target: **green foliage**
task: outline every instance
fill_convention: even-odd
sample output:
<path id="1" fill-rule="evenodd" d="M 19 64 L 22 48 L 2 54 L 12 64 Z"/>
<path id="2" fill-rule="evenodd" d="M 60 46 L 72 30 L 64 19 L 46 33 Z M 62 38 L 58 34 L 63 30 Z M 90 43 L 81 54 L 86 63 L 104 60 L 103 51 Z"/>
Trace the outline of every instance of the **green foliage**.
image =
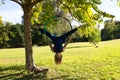
<path id="1" fill-rule="evenodd" d="M 4 25 L 3 24 L 2 17 L 0 15 L 0 26 Z"/>
<path id="2" fill-rule="evenodd" d="M 9 25 L 5 26 L 0 26 L 0 48 L 4 48 L 9 47 L 9 44 L 7 44 L 7 40 L 8 42 L 10 40 L 9 35 L 10 35 L 14 34 L 10 31 L 9 30 Z"/>
<path id="3" fill-rule="evenodd" d="M 81 32 L 79 33 L 81 37 L 86 36 L 84 37 L 93 36 L 91 35 L 96 33 L 94 27 L 87 27 L 85 26 L 81 28 L 81 30 L 80 28 L 78 32 Z"/>
<path id="4" fill-rule="evenodd" d="M 93 2 L 97 4 L 101 4 L 101 1 L 99 0 L 92 0 Z"/>
<path id="5" fill-rule="evenodd" d="M 120 0 L 117 0 L 117 4 L 120 8 Z"/>
<path id="6" fill-rule="evenodd" d="M 101 3 L 101 1 L 99 0 L 72 0 L 74 1 L 68 0 L 63 0 L 59 2 L 59 3 L 58 5 L 56 1 L 55 3 L 55 0 L 47 0 L 45 1 L 40 3 L 33 8 L 33 14 L 34 14 L 33 18 L 34 18 L 33 22 L 36 21 L 36 22 L 41 24 L 42 25 L 46 25 L 48 30 L 52 30 L 53 31 L 55 27 L 57 22 L 56 18 L 52 18 L 57 14 L 64 16 L 64 14 L 69 15 L 67 14 L 71 14 L 70 16 L 75 19 L 77 19 L 81 24 L 85 24 L 84 25 L 81 30 L 79 30 L 81 35 L 81 31 L 83 36 L 84 34 L 87 37 L 92 34 L 95 33 L 94 27 L 101 22 L 102 22 L 103 17 L 107 17 L 112 18 L 115 16 L 108 14 L 107 13 L 100 10 L 97 5 L 100 5 Z"/>
<path id="7" fill-rule="evenodd" d="M 17 47 L 23 47 L 24 45 L 24 41 L 23 28 L 22 30 L 23 26 L 24 25 L 18 24 L 14 25 L 8 22 L 7 22 L 2 26 L 0 26 L 0 48 L 4 48 Z"/>
<path id="8" fill-rule="evenodd" d="M 46 45 L 48 44 L 48 40 L 45 38 L 48 38 L 44 35 L 41 35 L 41 32 L 37 30 L 34 30 L 32 33 L 32 44 L 35 45 L 41 46 Z"/>
<path id="9" fill-rule="evenodd" d="M 38 23 L 42 22 L 38 20 L 39 14 L 40 13 L 42 13 L 42 3 L 43 2 L 39 3 L 34 7 L 33 6 L 32 13 L 32 19 L 31 20 L 32 24 L 36 24 L 34 22 L 36 21 Z"/>
<path id="10" fill-rule="evenodd" d="M 52 14 L 55 14 L 55 9 L 54 2 L 50 0 L 46 0 L 46 1 L 40 3 L 33 8 L 33 22 L 36 21 L 36 22 L 41 24 L 44 25 L 48 26 L 53 23 L 54 23 L 55 17 L 56 16 Z M 48 21 L 48 19 L 49 19 L 49 20 Z"/>
<path id="11" fill-rule="evenodd" d="M 96 27 L 95 30 L 96 33 L 94 35 L 94 33 L 90 36 L 88 38 L 89 42 L 93 43 L 97 48 L 97 43 L 101 41 L 101 33 L 98 27 Z"/>
<path id="12" fill-rule="evenodd" d="M 120 78 L 120 61 L 120 38 L 119 40 L 115 40 L 102 42 L 99 43 L 99 48 L 94 48 L 94 46 L 88 43 L 73 43 L 68 45 L 66 51 L 62 54 L 63 56 L 62 64 L 58 65 L 55 65 L 54 60 L 54 55 L 50 50 L 49 46 L 43 47 L 33 47 L 34 54 L 35 64 L 41 68 L 49 68 L 49 72 L 48 72 L 47 76 L 42 77 L 42 73 L 38 74 L 36 72 L 36 74 L 28 72 L 24 69 L 25 62 L 24 57 L 25 57 L 23 48 L 5 49 L 1 49 L 0 52 L 0 74 L 1 80 L 31 80 L 29 79 L 36 80 L 57 80 L 55 79 L 62 80 L 119 80 Z"/>
<path id="13" fill-rule="evenodd" d="M 119 21 L 107 20 L 106 22 L 105 20 L 105 25 L 103 26 L 105 26 L 103 30 L 102 31 L 102 35 L 101 33 L 102 37 L 102 40 L 108 40 L 120 38 L 119 33 L 120 35 L 120 22 Z"/>
<path id="14" fill-rule="evenodd" d="M 19 24 L 15 24 L 17 25 L 11 25 L 10 31 L 13 32 L 14 36 L 10 36 L 9 35 L 10 39 L 8 42 L 8 43 L 10 46 L 11 47 L 23 47 L 24 45 L 24 38 L 23 29 L 23 25 Z"/>

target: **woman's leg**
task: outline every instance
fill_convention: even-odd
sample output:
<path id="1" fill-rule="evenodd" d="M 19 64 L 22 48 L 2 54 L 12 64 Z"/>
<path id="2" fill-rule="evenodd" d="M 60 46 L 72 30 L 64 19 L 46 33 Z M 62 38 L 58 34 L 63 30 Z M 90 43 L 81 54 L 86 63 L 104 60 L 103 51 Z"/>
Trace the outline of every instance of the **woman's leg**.
<path id="1" fill-rule="evenodd" d="M 76 31 L 77 31 L 77 28 L 74 28 L 76 29 L 71 29 L 73 30 L 69 31 L 60 37 L 65 41 L 68 37 L 69 36 Z"/>
<path id="2" fill-rule="evenodd" d="M 53 35 L 47 31 L 40 28 L 39 27 L 39 31 L 43 34 L 44 34 L 50 38 L 52 41 Z"/>

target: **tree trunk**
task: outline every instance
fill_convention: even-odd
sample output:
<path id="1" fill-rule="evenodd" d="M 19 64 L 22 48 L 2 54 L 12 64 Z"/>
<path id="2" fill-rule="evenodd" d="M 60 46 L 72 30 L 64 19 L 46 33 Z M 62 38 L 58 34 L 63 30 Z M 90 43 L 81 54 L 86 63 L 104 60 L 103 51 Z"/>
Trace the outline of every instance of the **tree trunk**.
<path id="1" fill-rule="evenodd" d="M 24 33 L 25 47 L 25 57 L 26 61 L 25 59 L 26 63 L 26 68 L 28 71 L 41 72 L 45 72 L 45 75 L 47 73 L 48 69 L 40 69 L 35 66 L 33 56 L 32 41 L 31 29 L 31 25 L 32 11 L 33 6 L 37 4 L 39 2 L 44 0 L 33 0 L 35 1 L 31 0 L 25 0 L 25 4 L 22 0 L 10 0 L 16 2 L 17 3 L 22 7 L 24 14 L 23 19 L 24 17 Z"/>
<path id="2" fill-rule="evenodd" d="M 35 69 L 34 68 L 35 66 L 33 56 L 32 42 L 31 31 L 30 32 L 31 27 L 31 15 L 32 17 L 31 13 L 32 14 L 31 10 L 32 12 L 32 8 L 27 8 L 29 7 L 25 8 L 24 9 L 24 32 L 25 38 L 24 36 L 25 42 L 25 49 L 26 63 L 26 69 L 29 70 Z"/>
<path id="3" fill-rule="evenodd" d="M 25 38 L 24 36 L 25 42 L 25 55 L 26 59 L 25 57 L 26 61 L 26 69 L 29 71 L 40 72 L 44 72 L 46 74 L 48 71 L 48 69 L 39 69 L 39 68 L 35 66 L 33 56 L 32 42 L 32 37 L 30 29 L 31 31 L 31 22 L 32 12 L 32 8 L 30 7 L 31 8 L 26 7 L 28 8 L 24 8 L 24 32 Z"/>

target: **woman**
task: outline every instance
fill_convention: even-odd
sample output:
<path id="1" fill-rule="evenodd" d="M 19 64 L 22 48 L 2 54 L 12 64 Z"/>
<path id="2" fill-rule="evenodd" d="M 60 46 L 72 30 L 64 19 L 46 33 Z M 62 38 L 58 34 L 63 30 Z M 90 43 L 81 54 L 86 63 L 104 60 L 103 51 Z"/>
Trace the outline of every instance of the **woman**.
<path id="1" fill-rule="evenodd" d="M 50 46 L 52 52 L 56 53 L 55 56 L 55 62 L 56 64 L 60 64 L 62 61 L 62 56 L 61 51 L 62 53 L 65 49 L 70 39 L 72 32 L 73 34 L 76 30 L 77 32 L 77 29 L 80 27 L 70 30 L 72 31 L 69 31 L 66 33 L 60 36 L 56 36 L 56 35 L 49 33 L 51 32 L 45 31 L 42 29 L 37 27 L 33 27 L 37 29 L 42 33 L 47 35 L 46 36 L 50 38 L 52 41 L 54 45 L 54 46 L 51 45 L 53 44 L 49 42 L 49 46 Z M 62 44 L 64 43 L 65 43 L 63 47 Z"/>

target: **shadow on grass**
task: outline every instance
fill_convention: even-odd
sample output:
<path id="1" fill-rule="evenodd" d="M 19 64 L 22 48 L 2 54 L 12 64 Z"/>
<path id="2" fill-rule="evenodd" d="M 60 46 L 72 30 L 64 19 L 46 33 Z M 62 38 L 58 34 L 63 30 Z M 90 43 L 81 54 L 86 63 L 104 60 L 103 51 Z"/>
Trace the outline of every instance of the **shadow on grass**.
<path id="1" fill-rule="evenodd" d="M 50 76 L 48 79 L 47 74 L 48 73 L 41 72 L 37 73 L 29 72 L 24 69 L 24 66 L 13 66 L 9 67 L 0 67 L 0 80 L 79 80 L 83 79 L 84 80 L 88 80 L 85 78 L 80 77 L 82 78 L 79 77 L 71 77 L 68 75 L 58 75 L 60 76 L 50 78 Z"/>
<path id="2" fill-rule="evenodd" d="M 76 78 L 71 77 L 71 79 L 69 75 L 63 75 L 56 77 L 48 79 L 50 80 L 78 80 L 80 79 Z"/>
<path id="3" fill-rule="evenodd" d="M 80 48 L 91 47 L 91 45 L 87 46 L 77 46 L 67 47 L 66 49 L 76 48 Z"/>
<path id="4" fill-rule="evenodd" d="M 87 80 L 87 78 L 81 77 L 71 77 L 68 75 L 63 75 L 56 77 L 48 79 L 51 80 Z"/>
<path id="5" fill-rule="evenodd" d="M 42 73 L 29 73 L 29 74 L 22 76 L 18 78 L 13 79 L 15 80 L 46 80 L 47 79 L 46 74 Z"/>
<path id="6" fill-rule="evenodd" d="M 29 72 L 24 69 L 24 66 L 13 66 L 9 67 L 0 67 L 0 80 L 39 80 L 43 79 L 41 80 L 46 79 L 46 77 L 47 73 L 41 72 L 37 73 Z"/>

